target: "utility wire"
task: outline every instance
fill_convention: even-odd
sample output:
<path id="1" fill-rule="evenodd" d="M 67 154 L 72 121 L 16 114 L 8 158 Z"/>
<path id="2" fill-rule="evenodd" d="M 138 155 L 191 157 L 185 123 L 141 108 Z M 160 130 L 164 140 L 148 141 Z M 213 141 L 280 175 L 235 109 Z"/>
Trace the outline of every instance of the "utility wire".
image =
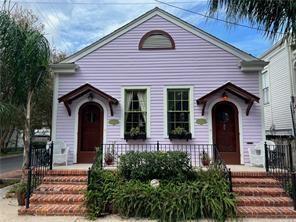
<path id="1" fill-rule="evenodd" d="M 267 32 L 271 32 L 258 27 L 254 27 L 238 23 L 229 21 L 215 17 L 207 15 L 197 12 L 187 9 L 174 5 L 170 4 L 169 2 L 165 2 L 158 0 L 154 0 L 154 1 L 171 7 L 176 8 L 180 10 L 201 16 L 206 17 L 204 18 L 212 19 L 225 23 L 242 27 L 252 29 L 259 31 Z M 285 33 L 279 32 L 272 32 L 275 33 L 283 35 Z"/>
<path id="2" fill-rule="evenodd" d="M 153 2 L 115 2 L 71 2 L 51 1 L 23 1 L 18 0 L 14 1 L 10 1 L 14 3 L 27 4 L 61 4 L 65 5 L 69 4 L 74 5 L 153 5 L 156 3 L 152 1 Z M 198 0 L 194 1 L 171 1 L 167 3 L 178 4 L 190 4 L 195 3 L 199 1 L 201 2 L 205 2 L 208 0 Z M 4 0 L 2 0 L 3 3 Z"/>

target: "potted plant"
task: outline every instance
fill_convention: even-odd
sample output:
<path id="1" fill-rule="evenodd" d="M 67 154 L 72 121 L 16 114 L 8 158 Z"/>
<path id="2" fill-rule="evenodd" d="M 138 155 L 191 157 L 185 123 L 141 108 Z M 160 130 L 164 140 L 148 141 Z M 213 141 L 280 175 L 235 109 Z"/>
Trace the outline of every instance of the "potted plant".
<path id="1" fill-rule="evenodd" d="M 210 163 L 210 158 L 207 152 L 203 151 L 202 154 L 201 160 L 204 167 L 205 165 L 205 167 L 208 166 Z"/>
<path id="2" fill-rule="evenodd" d="M 113 143 L 111 150 L 108 149 L 106 153 L 105 152 L 105 156 L 104 159 L 106 164 L 108 165 L 112 165 L 114 162 L 115 157 L 114 156 L 114 145 Z"/>
<path id="3" fill-rule="evenodd" d="M 138 139 L 142 139 L 145 140 L 146 138 L 146 134 L 145 132 L 141 132 L 140 128 L 138 127 L 132 127 L 130 131 L 129 132 L 124 134 L 124 136 L 125 140 L 134 139 L 134 140 Z"/>
<path id="4" fill-rule="evenodd" d="M 15 191 L 19 207 L 20 206 L 24 206 L 25 204 L 26 196 L 26 192 L 27 184 L 23 182 L 22 182 L 18 184 L 17 183 Z"/>
<path id="5" fill-rule="evenodd" d="M 192 138 L 192 134 L 185 129 L 181 127 L 178 127 L 176 128 L 169 133 L 169 138 L 170 140 L 175 139 L 184 139 L 188 141 L 188 140 Z"/>

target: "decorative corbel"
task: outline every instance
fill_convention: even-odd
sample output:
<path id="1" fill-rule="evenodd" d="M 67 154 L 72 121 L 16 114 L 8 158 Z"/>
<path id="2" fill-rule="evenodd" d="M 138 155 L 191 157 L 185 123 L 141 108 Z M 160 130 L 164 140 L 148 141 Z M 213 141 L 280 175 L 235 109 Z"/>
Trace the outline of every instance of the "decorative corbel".
<path id="1" fill-rule="evenodd" d="M 66 101 L 64 101 L 64 104 L 67 110 L 69 116 L 71 116 L 71 110 L 68 102 Z"/>
<path id="2" fill-rule="evenodd" d="M 254 101 L 252 98 L 250 101 L 249 99 L 248 105 L 246 111 L 246 115 L 248 116 L 251 108 L 252 108 Z"/>

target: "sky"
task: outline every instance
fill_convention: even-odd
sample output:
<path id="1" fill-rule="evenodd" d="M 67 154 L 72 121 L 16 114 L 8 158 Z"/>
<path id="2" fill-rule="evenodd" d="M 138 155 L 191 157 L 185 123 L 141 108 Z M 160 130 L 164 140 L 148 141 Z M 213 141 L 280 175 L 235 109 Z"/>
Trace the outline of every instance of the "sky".
<path id="1" fill-rule="evenodd" d="M 179 8 L 172 7 L 154 0 L 11 0 L 12 4 L 15 2 L 25 8 L 32 10 L 44 25 L 44 32 L 52 47 L 69 55 L 85 47 L 134 19 L 149 10 L 158 7 L 165 10 L 199 28 L 225 41 L 246 52 L 259 57 L 265 51 L 271 47 L 274 42 L 264 37 L 262 32 L 253 29 L 230 25 L 213 19 L 209 19 L 191 12 L 206 14 L 208 13 L 208 0 L 161 0 Z M 223 20 L 225 13 L 221 10 L 217 16 Z M 241 21 L 240 24 L 249 25 L 247 21 Z M 189 10 L 193 12 L 186 11 L 181 9 Z"/>

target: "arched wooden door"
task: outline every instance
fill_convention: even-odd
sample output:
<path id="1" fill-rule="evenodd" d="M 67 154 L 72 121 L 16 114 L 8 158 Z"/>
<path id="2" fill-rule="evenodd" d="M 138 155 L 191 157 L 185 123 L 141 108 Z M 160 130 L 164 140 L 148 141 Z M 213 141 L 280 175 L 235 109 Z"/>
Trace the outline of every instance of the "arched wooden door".
<path id="1" fill-rule="evenodd" d="M 77 163 L 92 163 L 95 157 L 95 148 L 103 143 L 103 120 L 104 116 L 103 109 L 99 104 L 92 102 L 88 102 L 80 107 L 79 112 L 79 121 L 78 142 Z"/>
<path id="2" fill-rule="evenodd" d="M 212 109 L 213 137 L 213 143 L 216 144 L 219 151 L 224 161 L 228 164 L 240 164 L 240 152 L 239 135 L 239 131 L 238 112 L 237 107 L 233 103 L 226 101 L 217 103 Z"/>

